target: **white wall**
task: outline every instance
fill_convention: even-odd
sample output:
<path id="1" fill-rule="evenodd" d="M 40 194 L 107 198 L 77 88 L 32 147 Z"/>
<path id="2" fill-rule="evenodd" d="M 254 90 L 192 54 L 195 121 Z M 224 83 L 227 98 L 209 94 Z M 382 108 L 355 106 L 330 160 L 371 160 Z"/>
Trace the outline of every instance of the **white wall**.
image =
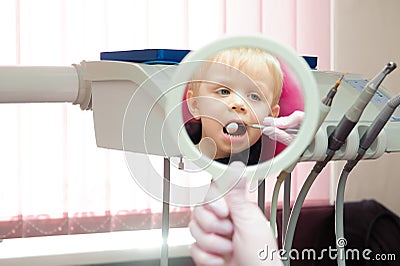
<path id="1" fill-rule="evenodd" d="M 400 65 L 400 33 L 399 29 L 400 23 L 399 15 L 400 7 L 400 0 L 386 0 L 382 1 L 372 0 L 332 0 L 333 6 L 333 69 L 337 71 L 350 72 L 364 74 L 367 78 L 371 78 L 384 67 L 387 62 L 391 60 Z M 354 170 L 349 178 L 345 196 L 346 201 L 374 198 L 396 213 L 400 215 L 400 177 L 398 167 L 400 163 L 400 154 L 386 154 L 377 160 L 361 162 Z M 400 93 L 400 66 L 384 81 L 383 86 L 394 93 Z M 337 178 L 344 163 L 334 163 L 334 169 Z"/>

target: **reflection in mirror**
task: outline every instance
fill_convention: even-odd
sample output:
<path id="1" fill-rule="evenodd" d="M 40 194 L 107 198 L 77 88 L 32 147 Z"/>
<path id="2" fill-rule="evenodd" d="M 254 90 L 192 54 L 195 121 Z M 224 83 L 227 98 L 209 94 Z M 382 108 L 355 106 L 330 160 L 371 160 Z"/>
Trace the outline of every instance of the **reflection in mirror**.
<path id="1" fill-rule="evenodd" d="M 275 130 L 274 118 L 289 116 L 297 110 L 304 110 L 302 93 L 297 79 L 291 70 L 285 67 L 285 63 L 263 49 L 255 48 L 240 47 L 221 51 L 202 63 L 187 85 L 184 95 L 184 103 L 183 117 L 188 135 L 201 153 L 212 159 L 225 164 L 239 160 L 248 165 L 254 165 L 271 159 L 283 150 L 288 143 L 287 139 L 295 137 L 295 133 Z M 283 138 L 276 137 L 282 132 Z M 298 129 L 301 123 L 297 123 L 296 128 Z"/>

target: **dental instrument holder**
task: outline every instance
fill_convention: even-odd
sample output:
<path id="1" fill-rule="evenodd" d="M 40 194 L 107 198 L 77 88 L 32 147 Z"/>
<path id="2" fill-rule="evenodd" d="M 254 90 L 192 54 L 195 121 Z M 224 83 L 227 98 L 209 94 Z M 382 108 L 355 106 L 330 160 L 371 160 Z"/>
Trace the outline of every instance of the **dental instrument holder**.
<path id="1" fill-rule="evenodd" d="M 328 148 L 327 155 L 332 158 L 334 153 L 342 146 L 352 130 L 358 122 L 366 106 L 370 101 L 387 75 L 391 73 L 397 66 L 394 62 L 389 62 L 385 67 L 373 80 L 369 82 L 363 90 L 360 95 L 355 102 L 345 114 L 335 129 L 330 136 L 328 140 Z"/>
<path id="2" fill-rule="evenodd" d="M 365 109 L 377 91 L 380 85 L 388 74 L 392 72 L 397 66 L 394 62 L 389 62 L 381 72 L 373 79 L 364 86 L 360 94 L 344 115 L 338 124 L 328 138 L 328 148 L 323 160 L 318 160 L 315 164 L 305 181 L 299 193 L 292 211 L 290 217 L 285 240 L 284 243 L 284 248 L 287 253 L 291 250 L 294 237 L 294 234 L 301 208 L 308 192 L 316 178 L 327 164 L 333 157 L 336 151 L 340 149 L 358 122 Z M 284 262 L 285 265 L 290 265 L 290 260 Z"/>
<path id="3" fill-rule="evenodd" d="M 342 83 L 340 91 L 338 92 L 332 105 L 331 110 L 320 128 L 317 132 L 313 141 L 302 156 L 301 161 L 317 161 L 325 158 L 328 147 L 328 140 L 337 125 L 344 115 L 343 111 L 353 104 L 354 100 L 359 94 L 368 81 L 364 76 L 357 74 L 346 74 Z M 383 108 L 385 104 L 391 97 L 392 93 L 380 85 L 378 90 L 371 100 L 370 104 L 367 105 L 357 124 L 341 147 L 335 152 L 331 160 L 347 160 L 352 159 L 356 156 L 361 136 L 369 126 L 378 112 Z M 363 159 L 375 159 L 380 157 L 383 153 L 400 152 L 400 142 L 397 137 L 400 132 L 400 110 L 396 109 L 386 126 L 366 152 Z M 333 83 L 340 77 L 341 73 L 315 71 L 314 75 L 316 79 L 322 95 L 328 91 Z"/>

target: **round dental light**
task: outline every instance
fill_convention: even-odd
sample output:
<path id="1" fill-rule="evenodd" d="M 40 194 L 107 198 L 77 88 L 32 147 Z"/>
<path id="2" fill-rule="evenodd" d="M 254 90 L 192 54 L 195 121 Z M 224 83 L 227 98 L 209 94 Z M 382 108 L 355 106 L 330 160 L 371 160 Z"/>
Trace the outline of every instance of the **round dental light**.
<path id="1" fill-rule="evenodd" d="M 190 80 L 200 64 L 217 53 L 224 50 L 241 47 L 254 48 L 262 49 L 276 57 L 288 67 L 293 73 L 298 81 L 301 88 L 304 100 L 304 109 L 305 115 L 303 119 L 302 124 L 296 138 L 283 150 L 276 156 L 259 164 L 247 166 L 245 176 L 249 178 L 263 179 L 269 175 L 275 174 L 296 162 L 303 152 L 311 142 L 316 131 L 317 123 L 319 116 L 319 111 L 320 98 L 315 80 L 308 65 L 303 58 L 298 55 L 294 50 L 287 46 L 274 40 L 261 35 L 251 35 L 247 36 L 231 36 L 220 39 L 196 51 L 190 53 L 186 56 L 178 67 L 173 80 L 173 84 L 177 84 L 169 97 L 169 101 L 166 108 L 172 110 L 181 104 L 182 100 L 188 80 Z M 174 132 L 179 132 L 178 141 L 180 150 L 184 158 L 193 162 L 199 169 L 207 171 L 215 178 L 223 175 L 226 171 L 227 165 L 213 160 L 208 157 L 203 155 L 200 151 L 194 144 L 184 127 L 183 114 L 172 120 L 169 128 Z M 230 124 L 225 128 L 230 133 L 236 132 L 238 125 Z"/>

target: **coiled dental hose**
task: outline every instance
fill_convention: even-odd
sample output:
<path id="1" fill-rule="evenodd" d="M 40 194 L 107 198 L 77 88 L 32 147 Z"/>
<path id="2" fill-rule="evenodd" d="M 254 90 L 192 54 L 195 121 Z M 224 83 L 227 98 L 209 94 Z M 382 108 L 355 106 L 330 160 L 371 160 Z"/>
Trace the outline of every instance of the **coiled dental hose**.
<path id="1" fill-rule="evenodd" d="M 336 151 L 340 149 L 343 144 L 352 130 L 358 122 L 365 108 L 387 75 L 391 73 L 397 66 L 394 62 L 389 62 L 382 71 L 377 74 L 371 81 L 367 83 L 365 87 L 352 105 L 345 114 L 329 137 L 328 142 L 328 148 L 326 152 L 326 155 L 323 161 L 317 161 L 303 185 L 296 199 L 294 206 L 290 215 L 283 247 L 286 253 L 289 253 L 293 242 L 294 234 L 301 208 L 308 193 L 315 179 L 333 157 Z M 285 265 L 290 265 L 290 260 L 284 262 Z"/>
<path id="2" fill-rule="evenodd" d="M 338 255 L 337 260 L 339 266 L 345 266 L 345 245 L 339 244 L 342 239 L 345 239 L 344 232 L 344 195 L 346 182 L 349 175 L 352 170 L 363 157 L 368 149 L 373 143 L 388 121 L 393 113 L 400 104 L 400 94 L 399 94 L 388 101 L 361 138 L 356 158 L 352 160 L 348 160 L 342 171 L 338 182 L 335 205 L 335 219 L 336 241 Z"/>

